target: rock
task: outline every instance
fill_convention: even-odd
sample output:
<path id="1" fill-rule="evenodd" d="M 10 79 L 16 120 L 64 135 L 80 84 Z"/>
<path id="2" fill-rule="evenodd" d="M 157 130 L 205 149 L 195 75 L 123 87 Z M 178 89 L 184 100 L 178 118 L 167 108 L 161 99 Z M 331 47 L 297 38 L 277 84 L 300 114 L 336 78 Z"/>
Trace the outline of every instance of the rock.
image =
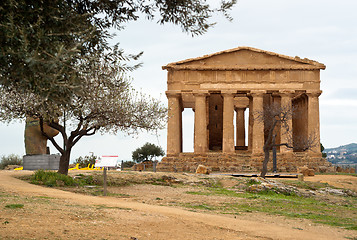
<path id="1" fill-rule="evenodd" d="M 298 181 L 304 181 L 304 175 L 303 174 L 299 174 L 298 177 Z"/>
<path id="2" fill-rule="evenodd" d="M 307 172 L 307 176 L 314 176 L 315 175 L 315 171 L 312 169 L 308 169 Z"/>
<path id="3" fill-rule="evenodd" d="M 308 167 L 306 166 L 302 166 L 304 167 L 299 167 L 297 172 L 303 174 L 303 176 L 309 176 L 307 175 Z"/>
<path id="4" fill-rule="evenodd" d="M 302 166 L 304 167 L 299 167 L 298 169 L 298 173 L 304 174 L 302 175 L 304 176 L 314 176 L 315 174 L 314 175 L 314 170 L 307 167 L 308 166 Z"/>
<path id="5" fill-rule="evenodd" d="M 137 163 L 139 164 L 136 164 L 131 168 L 135 171 L 143 171 L 144 169 L 144 165 L 141 163 Z"/>
<path id="6" fill-rule="evenodd" d="M 247 191 L 250 192 L 255 192 L 255 193 L 263 191 L 272 191 L 286 195 L 290 195 L 294 194 L 300 196 L 302 195 L 299 190 L 295 187 L 291 186 L 288 186 L 280 182 L 279 182 L 272 180 L 263 179 L 259 177 L 257 178 L 252 178 L 252 180 L 259 183 L 248 186 Z"/>
<path id="7" fill-rule="evenodd" d="M 181 181 L 176 178 L 172 176 L 168 176 L 164 175 L 163 177 L 162 175 L 162 180 L 168 183 L 182 183 L 182 181 Z"/>
<path id="8" fill-rule="evenodd" d="M 199 174 L 209 174 L 210 172 L 209 168 L 203 165 L 199 165 L 196 170 L 196 173 Z"/>

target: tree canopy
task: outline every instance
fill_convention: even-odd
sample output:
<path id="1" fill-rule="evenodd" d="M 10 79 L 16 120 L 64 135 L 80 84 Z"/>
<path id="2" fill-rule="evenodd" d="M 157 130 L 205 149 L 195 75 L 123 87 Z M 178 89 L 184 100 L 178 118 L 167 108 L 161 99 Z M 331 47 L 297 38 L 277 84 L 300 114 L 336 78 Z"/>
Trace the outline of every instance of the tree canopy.
<path id="1" fill-rule="evenodd" d="M 138 59 L 142 53 L 132 54 L 125 54 L 118 44 L 110 45 L 107 41 L 114 36 L 109 33 L 110 28 L 122 29 L 129 21 L 135 21 L 140 17 L 155 20 L 160 24 L 171 23 L 180 26 L 183 31 L 195 35 L 202 34 L 215 24 L 211 21 L 213 13 L 222 13 L 230 20 L 228 13 L 237 0 L 221 1 L 220 7 L 214 8 L 203 0 L 43 0 L 2 0 L 0 4 L 0 121 L 10 121 L 17 119 L 23 119 L 28 116 L 39 118 L 42 129 L 44 122 L 61 133 L 64 143 L 63 148 L 51 137 L 42 132 L 53 144 L 61 154 L 60 173 L 67 174 L 71 149 L 82 137 L 92 135 L 99 131 L 113 133 L 120 131 L 135 133 L 141 129 L 154 131 L 162 127 L 166 110 L 157 100 L 136 92 L 132 89 L 126 72 L 134 70 L 141 65 L 131 65 L 129 61 Z M 62 122 L 58 121 L 64 113 L 71 124 L 72 129 L 68 135 Z"/>
<path id="2" fill-rule="evenodd" d="M 215 24 L 211 20 L 213 13 L 221 12 L 229 19 L 228 12 L 237 0 L 222 1 L 219 8 L 213 8 L 206 1 L 198 0 L 151 0 L 57 0 L 3 0 L 0 4 L 0 86 L 14 88 L 18 91 L 26 90 L 45 98 L 53 101 L 57 104 L 66 104 L 69 100 L 74 91 L 83 91 L 83 86 L 81 82 L 86 72 L 91 71 L 89 63 L 97 60 L 94 56 L 110 52 L 107 61 L 120 61 L 124 70 L 130 70 L 130 67 L 125 65 L 123 61 L 138 57 L 138 55 L 125 55 L 118 45 L 110 46 L 107 41 L 113 36 L 108 30 L 113 27 L 120 30 L 126 23 L 137 20 L 141 17 L 156 21 L 161 24 L 170 23 L 181 26 L 182 30 L 193 35 L 203 34 Z"/>
<path id="3" fill-rule="evenodd" d="M 147 142 L 141 147 L 132 152 L 132 159 L 137 162 L 141 162 L 145 160 L 151 160 L 155 157 L 164 156 L 165 154 L 165 153 L 162 148 L 153 144 Z"/>
<path id="4" fill-rule="evenodd" d="M 166 115 L 166 108 L 161 105 L 160 101 L 136 92 L 131 88 L 129 80 L 115 65 L 99 63 L 102 67 L 98 67 L 98 71 L 93 71 L 92 74 L 87 76 L 82 82 L 86 87 L 86 91 L 78 92 L 72 96 L 71 100 L 64 109 L 59 109 L 49 104 L 44 104 L 39 97 L 31 93 L 27 93 L 19 94 L 15 91 L 9 91 L 4 88 L 0 89 L 0 118 L 5 119 L 24 118 L 27 116 L 33 116 L 40 119 L 40 127 L 42 127 L 42 132 L 52 143 L 61 154 L 60 166 L 59 173 L 67 174 L 71 151 L 75 144 L 84 136 L 94 135 L 97 131 L 115 133 L 117 132 L 136 133 L 140 130 L 154 131 L 164 127 Z M 59 131 L 65 144 L 63 148 L 52 136 L 48 136 L 43 129 L 43 123 Z M 62 111 L 65 111 L 66 119 L 70 124 L 65 130 L 63 121 L 58 121 L 58 118 L 62 119 Z M 71 131 L 67 134 L 69 128 Z"/>

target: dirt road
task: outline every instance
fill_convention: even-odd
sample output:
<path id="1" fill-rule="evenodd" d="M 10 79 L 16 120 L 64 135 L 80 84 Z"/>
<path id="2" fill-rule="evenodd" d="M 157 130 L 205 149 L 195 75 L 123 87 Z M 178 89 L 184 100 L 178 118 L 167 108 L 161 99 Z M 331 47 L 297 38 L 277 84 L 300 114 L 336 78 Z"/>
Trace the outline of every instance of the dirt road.
<path id="1" fill-rule="evenodd" d="M 352 232 L 328 226 L 312 224 L 302 220 L 276 221 L 271 222 L 272 216 L 262 217 L 254 221 L 224 216 L 193 212 L 171 207 L 151 205 L 118 198 L 88 196 L 29 184 L 12 176 L 19 174 L 31 174 L 24 171 L 22 173 L 5 171 L 0 171 L 0 239 L 136 239 L 223 239 L 304 239 L 325 240 L 353 238 Z M 21 203 L 25 206 L 20 209 L 8 209 L 3 207 L 10 203 Z"/>

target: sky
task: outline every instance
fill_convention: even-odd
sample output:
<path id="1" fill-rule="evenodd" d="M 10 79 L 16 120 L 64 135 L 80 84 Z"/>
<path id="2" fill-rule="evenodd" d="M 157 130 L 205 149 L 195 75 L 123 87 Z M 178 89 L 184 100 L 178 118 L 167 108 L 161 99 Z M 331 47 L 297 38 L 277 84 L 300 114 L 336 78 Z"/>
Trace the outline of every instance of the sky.
<path id="1" fill-rule="evenodd" d="M 326 70 L 321 70 L 321 88 L 323 92 L 320 98 L 320 129 L 321 141 L 325 148 L 330 148 L 357 142 L 357 13 L 357 0 L 342 0 L 338 1 L 330 0 L 238 0 L 238 3 L 231 12 L 233 18 L 231 22 L 219 15 L 215 15 L 216 26 L 203 35 L 194 37 L 181 31 L 180 27 L 168 24 L 163 26 L 143 19 L 127 24 L 124 30 L 117 32 L 117 36 L 111 42 L 119 42 L 121 47 L 128 53 L 137 53 L 144 51 L 141 61 L 143 66 L 131 74 L 133 86 L 138 90 L 160 99 L 167 106 L 167 100 L 165 95 L 167 71 L 160 68 L 168 63 L 196 57 L 242 46 L 247 46 L 295 57 L 306 58 L 317 61 L 326 65 Z M 166 151 L 166 129 L 159 131 L 157 135 L 143 132 L 135 136 L 100 134 L 81 139 L 73 148 L 71 160 L 93 153 L 97 156 L 111 154 L 118 155 L 120 159 L 131 160 L 132 151 L 146 143 L 150 142 L 160 146 Z M 25 155 L 24 140 L 24 123 L 15 122 L 8 125 L 0 122 L 0 155 L 7 155 L 13 153 L 20 155 Z M 193 151 L 193 112 L 189 109 L 185 109 L 183 116 L 184 151 Z M 58 153 L 53 146 L 48 142 L 52 153 Z"/>

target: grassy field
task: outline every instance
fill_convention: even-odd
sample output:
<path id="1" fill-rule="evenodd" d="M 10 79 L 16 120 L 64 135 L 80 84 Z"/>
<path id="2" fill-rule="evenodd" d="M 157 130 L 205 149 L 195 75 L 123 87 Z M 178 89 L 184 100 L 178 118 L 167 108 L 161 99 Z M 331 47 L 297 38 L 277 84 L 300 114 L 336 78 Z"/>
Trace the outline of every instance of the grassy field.
<path id="1" fill-rule="evenodd" d="M 283 216 L 289 218 L 309 219 L 313 222 L 357 231 L 357 197 L 351 191 L 341 195 L 333 194 L 319 191 L 327 188 L 336 189 L 326 183 L 320 183 L 292 180 L 274 180 L 278 183 L 288 187 L 293 187 L 298 192 L 308 192 L 309 194 L 302 195 L 295 192 L 282 192 L 274 188 L 256 192 L 249 191 L 249 187 L 253 185 L 261 185 L 258 180 L 246 178 L 239 178 L 183 174 L 170 175 L 128 172 L 111 173 L 108 178 L 109 195 L 113 197 L 135 199 L 139 201 L 148 201 L 148 197 L 143 194 L 139 196 L 126 192 L 131 186 L 142 185 L 156 185 L 164 187 L 162 195 L 155 196 L 151 203 L 185 208 L 194 211 L 201 211 L 219 214 L 239 215 L 253 213 L 260 213 Z M 54 173 L 40 171 L 32 176 L 25 179 L 31 182 L 83 194 L 102 195 L 102 178 L 101 173 L 74 174 L 70 177 L 58 176 Z M 181 194 L 181 198 L 173 198 L 163 193 L 173 188 Z M 219 201 L 209 201 L 219 196 Z M 187 201 L 192 196 L 196 201 Z M 230 186 L 223 184 L 228 181 Z"/>

